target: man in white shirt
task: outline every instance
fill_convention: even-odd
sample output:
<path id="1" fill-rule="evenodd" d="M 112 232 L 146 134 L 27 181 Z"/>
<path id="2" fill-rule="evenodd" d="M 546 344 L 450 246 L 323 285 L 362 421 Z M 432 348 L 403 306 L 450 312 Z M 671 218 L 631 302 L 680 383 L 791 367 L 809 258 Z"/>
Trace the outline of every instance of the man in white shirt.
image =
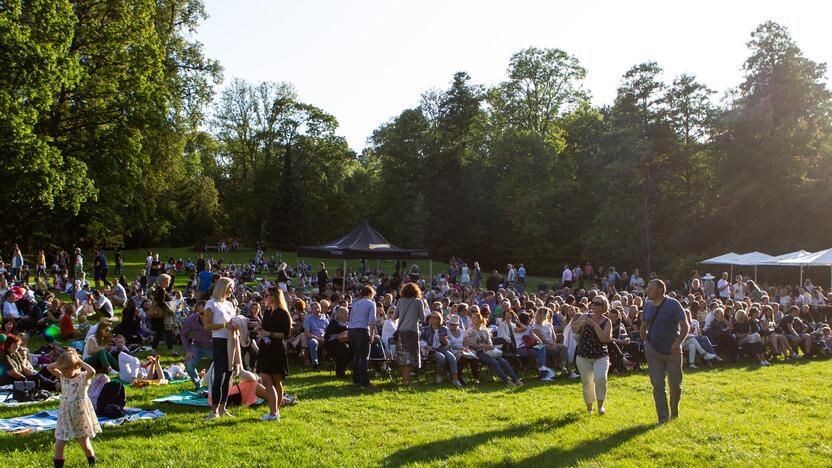
<path id="1" fill-rule="evenodd" d="M 728 275 L 727 271 L 722 273 L 722 278 L 718 281 L 717 286 L 717 290 L 718 294 L 721 299 L 726 300 L 731 297 L 731 291 L 730 284 L 728 280 Z"/>
<path id="2" fill-rule="evenodd" d="M 512 284 L 515 282 L 516 276 L 516 271 L 513 265 L 512 264 L 508 264 L 507 266 L 508 270 L 507 277 L 507 282 Z"/>
<path id="3" fill-rule="evenodd" d="M 564 264 L 564 269 L 562 275 L 562 283 L 563 287 L 571 287 L 571 286 L 573 279 L 573 273 L 568 264 L 566 264 L 565 266 Z"/>
<path id="4" fill-rule="evenodd" d="M 640 277 L 639 270 L 635 269 L 630 279 L 629 285 L 632 291 L 637 294 L 642 294 L 643 290 L 645 284 L 644 279 Z"/>
<path id="5" fill-rule="evenodd" d="M 93 293 L 94 301 L 94 308 L 100 313 L 102 317 L 112 319 L 114 314 L 113 309 L 113 305 L 111 301 L 99 291 L 97 290 Z"/>
<path id="6" fill-rule="evenodd" d="M 2 315 L 3 320 L 13 319 L 15 320 L 20 318 L 20 314 L 17 308 L 15 301 L 15 293 L 12 291 L 7 291 L 4 296 Z"/>
<path id="7" fill-rule="evenodd" d="M 114 306 L 121 307 L 125 305 L 127 301 L 127 294 L 125 289 L 117 280 L 111 288 L 109 297 Z"/>

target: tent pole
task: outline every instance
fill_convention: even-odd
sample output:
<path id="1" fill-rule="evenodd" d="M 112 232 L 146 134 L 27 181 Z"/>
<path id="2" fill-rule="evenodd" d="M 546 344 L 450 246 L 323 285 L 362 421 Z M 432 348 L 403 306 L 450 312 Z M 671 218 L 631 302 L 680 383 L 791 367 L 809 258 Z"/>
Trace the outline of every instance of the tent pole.
<path id="1" fill-rule="evenodd" d="M 800 286 L 802 286 L 803 282 L 803 265 L 801 265 L 800 268 Z"/>
<path id="2" fill-rule="evenodd" d="M 429 289 L 432 289 L 433 285 L 432 266 L 432 257 L 429 262 Z"/>
<path id="3" fill-rule="evenodd" d="M 758 268 L 755 264 L 754 274 L 754 278 L 755 284 L 757 281 L 757 272 Z"/>
<path id="4" fill-rule="evenodd" d="M 729 283 L 731 280 L 732 282 L 734 277 L 733 272 L 733 265 L 730 266 L 730 270 Z"/>
<path id="5" fill-rule="evenodd" d="M 342 291 L 345 296 L 346 292 L 345 286 L 346 282 L 347 266 L 347 262 L 346 258 L 344 258 L 342 276 Z"/>

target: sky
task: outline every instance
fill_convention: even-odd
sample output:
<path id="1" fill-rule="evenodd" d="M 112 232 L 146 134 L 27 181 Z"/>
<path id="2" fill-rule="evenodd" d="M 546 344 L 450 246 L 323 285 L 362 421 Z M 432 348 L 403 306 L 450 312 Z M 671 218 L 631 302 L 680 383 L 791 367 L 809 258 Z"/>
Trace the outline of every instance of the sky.
<path id="1" fill-rule="evenodd" d="M 749 54 L 746 45 L 754 28 L 770 19 L 786 26 L 806 57 L 818 62 L 832 63 L 832 28 L 828 27 L 832 1 L 765 1 L 703 0 L 695 2 L 631 0 L 621 1 L 575 1 L 361 0 L 204 0 L 209 17 L 201 26 L 195 38 L 204 44 L 204 53 L 223 65 L 225 83 L 236 77 L 252 82 L 269 81 L 292 83 L 303 102 L 311 103 L 338 118 L 338 134 L 346 137 L 351 148 L 361 151 L 374 130 L 406 109 L 416 107 L 423 92 L 430 89 L 447 89 L 456 71 L 467 71 L 476 84 L 493 85 L 505 80 L 510 55 L 527 47 L 560 48 L 576 56 L 589 73 L 584 83 L 595 105 L 612 103 L 621 77 L 634 64 L 654 60 L 664 69 L 666 82 L 683 73 L 692 74 L 717 93 L 717 99 L 742 80 L 742 64 Z"/>

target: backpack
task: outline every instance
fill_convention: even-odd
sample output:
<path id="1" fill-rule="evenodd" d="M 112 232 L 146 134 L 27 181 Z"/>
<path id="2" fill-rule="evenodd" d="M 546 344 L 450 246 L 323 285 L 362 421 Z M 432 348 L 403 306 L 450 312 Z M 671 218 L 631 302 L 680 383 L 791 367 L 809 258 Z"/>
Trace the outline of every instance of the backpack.
<path id="1" fill-rule="evenodd" d="M 97 401 L 96 410 L 96 415 L 114 419 L 124 417 L 125 414 L 124 409 L 126 402 L 126 395 L 124 386 L 118 382 L 111 381 L 104 385 L 102 388 Z"/>

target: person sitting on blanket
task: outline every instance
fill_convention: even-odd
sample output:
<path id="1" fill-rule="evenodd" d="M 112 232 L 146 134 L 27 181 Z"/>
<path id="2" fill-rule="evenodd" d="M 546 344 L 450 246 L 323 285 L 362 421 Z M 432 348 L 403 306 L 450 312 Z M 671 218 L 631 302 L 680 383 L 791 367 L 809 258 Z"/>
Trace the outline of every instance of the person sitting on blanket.
<path id="1" fill-rule="evenodd" d="M 98 370 L 105 371 L 102 373 L 110 373 L 112 369 L 119 370 L 119 363 L 110 351 L 112 347 L 111 323 L 103 321 L 97 325 L 94 333 L 86 338 L 83 350 L 83 358 L 86 363 Z"/>
<path id="2" fill-rule="evenodd" d="M 0 385 L 7 385 L 17 381 L 32 381 L 37 385 L 38 379 L 35 378 L 36 374 L 30 365 L 26 365 L 28 362 L 19 350 L 21 343 L 20 337 L 14 335 L 7 337 L 3 351 L 0 355 L 0 368 L 4 369 L 0 377 Z"/>

